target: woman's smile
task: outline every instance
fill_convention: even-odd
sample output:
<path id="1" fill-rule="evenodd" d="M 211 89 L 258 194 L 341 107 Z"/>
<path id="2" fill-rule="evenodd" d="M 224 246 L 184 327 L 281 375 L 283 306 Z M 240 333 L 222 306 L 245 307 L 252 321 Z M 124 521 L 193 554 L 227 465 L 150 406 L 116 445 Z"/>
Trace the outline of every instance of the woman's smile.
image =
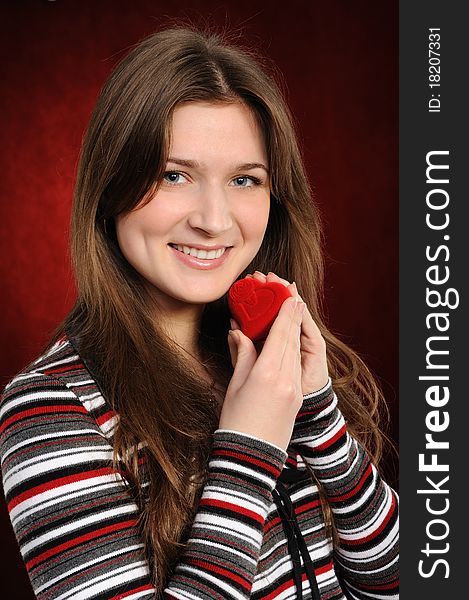
<path id="1" fill-rule="evenodd" d="M 204 270 L 215 269 L 224 264 L 228 257 L 231 247 L 217 247 L 217 249 L 199 249 L 192 246 L 168 244 L 175 253 L 175 258 L 185 265 L 192 268 Z"/>

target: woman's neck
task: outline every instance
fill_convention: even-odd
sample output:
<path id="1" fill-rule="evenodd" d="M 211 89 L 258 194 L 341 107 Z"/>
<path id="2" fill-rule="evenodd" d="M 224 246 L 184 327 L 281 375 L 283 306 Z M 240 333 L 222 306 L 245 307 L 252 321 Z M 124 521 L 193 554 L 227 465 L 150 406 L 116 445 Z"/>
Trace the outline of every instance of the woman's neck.
<path id="1" fill-rule="evenodd" d="M 200 326 L 204 305 L 189 306 L 182 307 L 177 310 L 167 311 L 163 320 L 163 326 L 168 336 L 184 351 L 195 358 L 200 359 L 199 342 Z"/>

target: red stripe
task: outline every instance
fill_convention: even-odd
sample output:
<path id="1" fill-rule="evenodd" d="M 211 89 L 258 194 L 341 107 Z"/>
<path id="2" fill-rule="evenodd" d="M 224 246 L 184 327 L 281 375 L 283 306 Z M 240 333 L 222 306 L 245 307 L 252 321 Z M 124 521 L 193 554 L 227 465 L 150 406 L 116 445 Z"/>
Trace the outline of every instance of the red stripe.
<path id="1" fill-rule="evenodd" d="M 46 375 L 61 373 L 81 369 L 85 368 L 84 367 L 83 363 L 74 363 L 76 364 L 72 364 L 62 367 L 55 368 L 49 369 L 44 370 L 43 373 Z"/>
<path id="2" fill-rule="evenodd" d="M 100 417 L 96 419 L 96 422 L 101 426 L 107 421 L 111 420 L 111 419 L 115 418 L 116 414 L 116 412 L 112 410 L 110 410 Z"/>
<path id="3" fill-rule="evenodd" d="M 323 405 L 325 406 L 320 406 L 314 409 L 302 410 L 298 413 L 297 414 L 297 420 L 299 420 L 299 421 L 298 425 L 302 425 L 302 422 L 299 419 L 313 415 L 315 415 L 322 411 L 327 405 Z"/>
<path id="4" fill-rule="evenodd" d="M 316 575 L 321 575 L 329 571 L 333 570 L 333 566 L 332 562 L 330 562 L 325 565 L 321 567 L 315 568 L 314 571 Z"/>
<path id="5" fill-rule="evenodd" d="M 396 501 L 394 496 L 392 496 L 392 501 L 390 509 L 388 513 L 379 528 L 377 529 L 369 535 L 363 538 L 350 540 L 343 540 L 349 545 L 358 545 L 363 544 L 370 541 L 376 537 L 384 530 L 388 523 L 394 513 L 396 505 Z"/>
<path id="6" fill-rule="evenodd" d="M 303 505 L 298 506 L 295 510 L 296 514 L 300 514 L 310 509 L 315 508 L 321 505 L 321 501 L 320 500 L 316 500 L 310 502 Z"/>
<path id="7" fill-rule="evenodd" d="M 191 560 L 189 564 L 194 565 L 227 578 L 231 581 L 236 582 L 250 592 L 252 587 L 252 583 L 247 581 L 243 578 L 228 570 L 212 564 L 208 562 L 200 560 Z"/>
<path id="8" fill-rule="evenodd" d="M 272 600 L 277 597 L 280 593 L 289 588 L 294 586 L 294 582 L 293 577 L 285 582 L 281 585 L 277 587 L 274 591 L 269 594 L 265 596 L 263 596 L 263 600 Z M 307 579 L 307 575 L 306 574 L 302 574 L 301 578 L 302 582 L 306 580 Z"/>
<path id="9" fill-rule="evenodd" d="M 263 596 L 263 600 L 272 600 L 278 596 L 280 592 L 284 591 L 284 590 L 294 586 L 294 582 L 293 578 L 287 581 L 283 584 L 277 588 L 267 596 Z M 315 575 L 321 575 L 327 572 L 332 570 L 333 567 L 331 562 L 319 568 L 314 568 Z M 307 576 L 304 572 L 301 576 L 301 581 L 303 582 L 307 580 Z"/>
<path id="10" fill-rule="evenodd" d="M 148 584 L 138 588 L 128 591 L 113 597 L 108 600 L 120 600 L 124 598 L 126 598 L 134 594 L 144 591 L 154 591 L 154 587 L 152 585 Z"/>
<path id="11" fill-rule="evenodd" d="M 218 500 L 207 498 L 200 500 L 199 505 L 202 506 L 209 506 L 223 508 L 230 511 L 235 513 L 244 515 L 262 524 L 264 523 L 265 519 L 258 514 L 252 511 L 235 504 Z"/>
<path id="12" fill-rule="evenodd" d="M 264 535 L 269 532 L 269 531 L 281 521 L 280 517 L 276 517 L 266 522 L 264 528 Z"/>
<path id="13" fill-rule="evenodd" d="M 109 467 L 99 469 L 75 474 L 52 480 L 48 482 L 29 489 L 13 498 L 8 505 L 8 510 L 10 511 L 22 502 L 32 497 L 53 489 L 76 482 L 116 473 L 116 471 Z"/>
<path id="14" fill-rule="evenodd" d="M 317 507 L 321 505 L 321 500 L 316 500 L 299 506 L 295 508 L 295 514 L 299 515 L 308 510 Z M 283 520 L 279 517 L 275 517 L 265 522 L 264 531 L 264 537 L 266 533 L 267 533 L 280 522 Z"/>
<path id="15" fill-rule="evenodd" d="M 87 542 L 95 538 L 100 537 L 119 530 L 123 530 L 137 525 L 137 520 L 130 520 L 125 522 L 119 523 L 105 527 L 101 529 L 92 531 L 91 532 L 54 547 L 30 560 L 26 564 L 26 568 L 29 570 L 39 563 L 53 556 L 70 548 Z"/>
<path id="16" fill-rule="evenodd" d="M 363 486 L 366 480 L 372 472 L 372 466 L 370 463 L 363 475 L 355 487 L 348 493 L 341 496 L 334 496 L 329 498 L 331 502 L 340 502 L 348 499 L 352 497 L 358 493 L 358 492 Z"/>
<path id="17" fill-rule="evenodd" d="M 346 425 L 344 424 L 334 436 L 326 441 L 322 444 L 318 445 L 315 449 L 317 450 L 321 450 L 325 449 L 330 446 L 346 433 Z"/>
<path id="18" fill-rule="evenodd" d="M 255 465 L 260 467 L 276 476 L 280 473 L 278 468 L 271 465 L 269 463 L 244 454 L 231 451 L 227 450 L 218 450 L 214 452 L 215 456 L 229 456 L 236 459 L 241 462 L 248 462 Z"/>
<path id="19" fill-rule="evenodd" d="M 40 443 L 36 445 L 30 447 L 11 455 L 5 460 L 4 465 L 7 466 L 13 461 L 26 455 L 26 459 L 30 455 L 32 456 L 37 455 L 38 451 L 47 448 L 55 447 L 63 445 L 63 439 Z M 91 443 L 95 441 L 95 438 L 91 436 L 78 436 L 74 437 L 67 437 L 67 442 L 72 443 L 78 441 L 82 441 Z"/>
<path id="20" fill-rule="evenodd" d="M 71 405 L 65 405 L 55 406 L 43 406 L 25 410 L 6 419 L 0 427 L 0 434 L 7 428 L 14 423 L 23 419 L 45 414 L 59 414 L 72 412 L 73 413 L 87 414 L 86 410 L 83 406 Z"/>

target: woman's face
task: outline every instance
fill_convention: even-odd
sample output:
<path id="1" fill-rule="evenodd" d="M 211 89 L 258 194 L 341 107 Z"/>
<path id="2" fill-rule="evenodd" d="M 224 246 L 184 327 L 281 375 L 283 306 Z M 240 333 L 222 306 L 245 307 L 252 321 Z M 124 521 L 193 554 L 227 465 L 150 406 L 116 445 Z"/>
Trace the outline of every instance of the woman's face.
<path id="1" fill-rule="evenodd" d="M 267 225 L 270 205 L 270 193 L 266 150 L 262 134 L 251 111 L 244 104 L 217 104 L 194 102 L 181 105 L 175 109 L 172 122 L 170 154 L 162 184 L 149 203 L 117 218 L 116 225 L 118 241 L 123 254 L 133 267 L 154 286 L 160 304 L 169 309 L 182 304 L 204 304 L 220 298 L 252 260 L 260 248 Z"/>

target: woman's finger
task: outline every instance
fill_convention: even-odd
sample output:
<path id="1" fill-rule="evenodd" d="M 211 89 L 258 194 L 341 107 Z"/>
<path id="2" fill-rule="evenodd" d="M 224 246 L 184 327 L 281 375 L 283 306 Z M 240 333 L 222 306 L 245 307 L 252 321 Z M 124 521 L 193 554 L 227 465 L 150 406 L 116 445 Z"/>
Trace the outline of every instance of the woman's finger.
<path id="1" fill-rule="evenodd" d="M 284 279 L 279 277 L 279 276 L 272 272 L 269 272 L 266 276 L 267 281 L 270 282 L 274 282 L 281 283 L 286 286 L 292 285 L 290 283 L 290 282 Z"/>
<path id="2" fill-rule="evenodd" d="M 322 335 L 307 306 L 306 307 L 304 313 L 301 328 L 302 338 L 302 342 L 303 346 L 306 343 L 315 345 L 322 344 Z M 298 295 L 299 300 L 301 300 L 301 296 Z"/>
<path id="3" fill-rule="evenodd" d="M 267 281 L 266 275 L 259 271 L 255 271 L 252 276 L 254 278 L 264 283 Z"/>
<path id="4" fill-rule="evenodd" d="M 233 366 L 234 370 L 231 381 L 231 385 L 238 387 L 242 385 L 248 376 L 254 365 L 257 359 L 257 353 L 253 343 L 248 337 L 243 334 L 241 330 L 236 330 L 238 331 L 231 332 L 228 337 L 228 343 Z"/>
<path id="5" fill-rule="evenodd" d="M 264 366 L 276 370 L 282 369 L 285 360 L 293 366 L 292 355 L 295 351 L 295 345 L 299 339 L 299 335 L 302 318 L 302 309 L 301 307 L 304 303 L 299 304 L 296 297 L 294 298 L 287 298 L 283 303 L 265 341 L 259 360 Z"/>

